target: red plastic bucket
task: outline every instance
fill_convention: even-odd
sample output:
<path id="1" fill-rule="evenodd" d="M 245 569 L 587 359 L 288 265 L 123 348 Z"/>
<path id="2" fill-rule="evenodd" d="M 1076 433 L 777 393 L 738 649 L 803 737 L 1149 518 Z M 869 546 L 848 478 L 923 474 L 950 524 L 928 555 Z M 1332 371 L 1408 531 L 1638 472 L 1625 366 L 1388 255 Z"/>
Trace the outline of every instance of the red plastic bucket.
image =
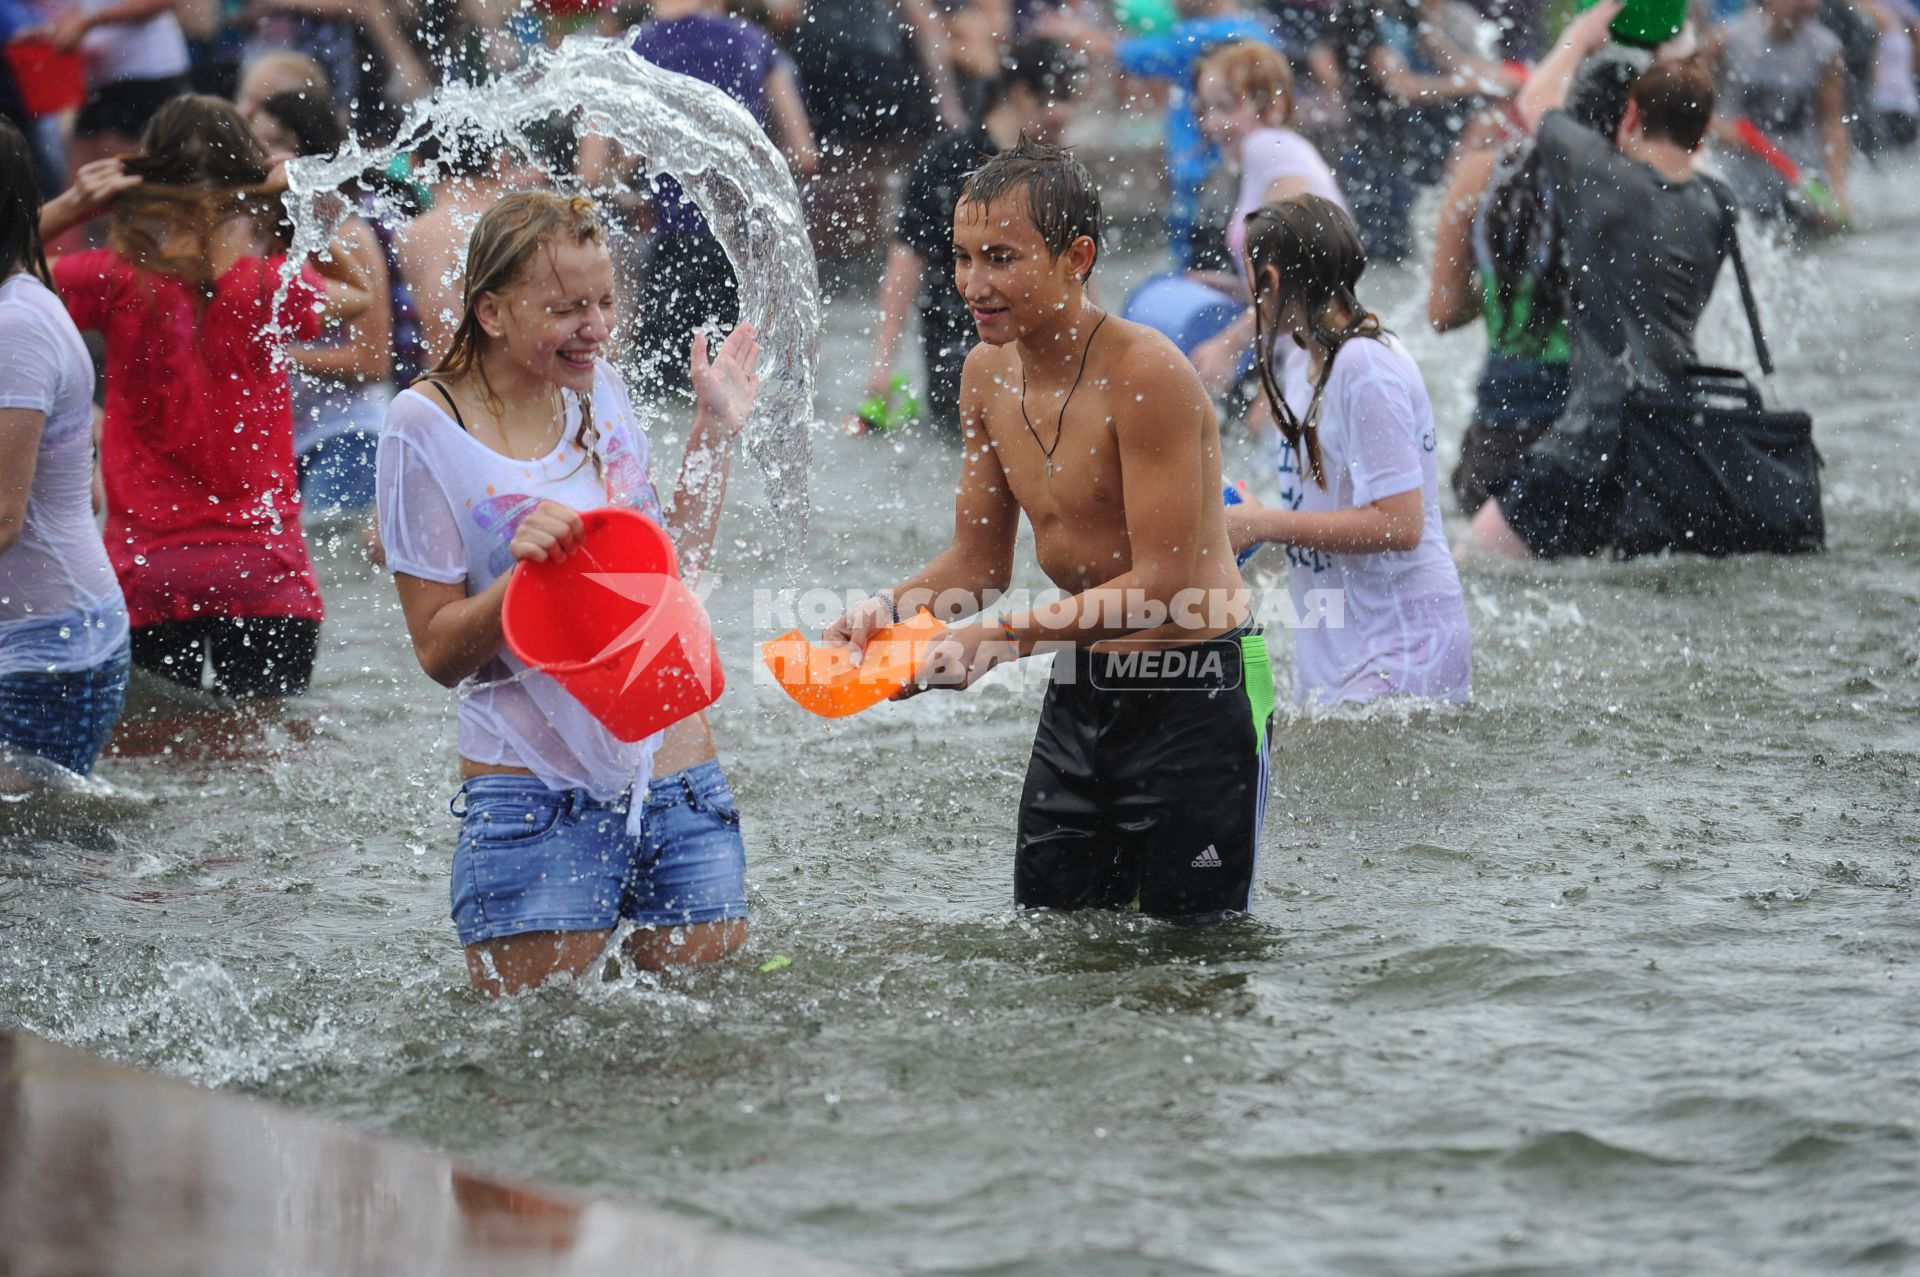
<path id="1" fill-rule="evenodd" d="M 9 42 L 4 47 L 22 102 L 29 114 L 37 118 L 51 115 L 83 105 L 87 92 L 84 57 L 78 51 L 64 52 L 41 40 L 27 39 Z"/>
<path id="2" fill-rule="evenodd" d="M 503 602 L 502 624 L 508 646 L 520 660 L 551 675 L 620 741 L 638 741 L 716 702 L 724 687 L 724 675 L 705 609 L 680 580 L 671 540 L 659 526 L 629 509 L 601 509 L 581 514 L 586 531 L 579 547 L 558 563 L 526 561 L 517 566 Z"/>

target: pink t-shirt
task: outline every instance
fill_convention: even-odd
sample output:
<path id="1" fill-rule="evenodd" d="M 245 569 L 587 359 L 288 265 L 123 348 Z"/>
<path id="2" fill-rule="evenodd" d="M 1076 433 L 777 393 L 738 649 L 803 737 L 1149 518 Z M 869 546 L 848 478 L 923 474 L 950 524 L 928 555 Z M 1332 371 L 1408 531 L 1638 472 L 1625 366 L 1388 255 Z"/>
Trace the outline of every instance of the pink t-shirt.
<path id="1" fill-rule="evenodd" d="M 1258 128 L 1244 139 L 1241 149 L 1241 179 L 1238 203 L 1227 229 L 1227 242 L 1237 264 L 1244 258 L 1246 240 L 1245 217 L 1266 203 L 1266 193 L 1274 180 L 1291 176 L 1303 179 L 1308 192 L 1327 198 L 1346 210 L 1348 206 L 1329 167 L 1312 144 L 1289 128 Z"/>

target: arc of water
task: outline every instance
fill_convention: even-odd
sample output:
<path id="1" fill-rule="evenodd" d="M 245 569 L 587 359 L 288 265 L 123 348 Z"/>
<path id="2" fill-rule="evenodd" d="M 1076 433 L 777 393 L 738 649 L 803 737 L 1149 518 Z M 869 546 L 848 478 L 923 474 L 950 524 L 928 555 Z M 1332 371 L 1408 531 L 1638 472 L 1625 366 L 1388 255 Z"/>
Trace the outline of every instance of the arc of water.
<path id="1" fill-rule="evenodd" d="M 538 153 L 529 131 L 555 116 L 569 117 L 582 132 L 596 133 L 645 158 L 649 172 L 673 176 L 705 217 L 732 264 L 739 282 L 742 320 L 754 323 L 762 346 L 760 395 L 744 431 L 749 454 L 763 474 L 781 548 L 791 561 L 803 548 L 809 505 L 807 485 L 814 387 L 819 359 L 820 304 L 817 268 L 796 186 L 778 150 L 748 113 L 724 92 L 701 81 L 656 67 L 633 53 L 623 39 L 573 35 L 553 50 L 542 50 L 512 78 L 483 85 L 451 83 L 409 109 L 393 145 L 369 150 L 351 144 L 335 157 L 302 159 L 290 163 L 287 203 L 296 230 L 281 288 L 282 302 L 300 261 L 323 249 L 350 211 L 337 191 L 368 169 L 380 169 L 434 136 L 450 140 L 462 126 L 499 134 L 528 154 Z M 578 187 L 573 175 L 554 175 L 558 185 Z"/>

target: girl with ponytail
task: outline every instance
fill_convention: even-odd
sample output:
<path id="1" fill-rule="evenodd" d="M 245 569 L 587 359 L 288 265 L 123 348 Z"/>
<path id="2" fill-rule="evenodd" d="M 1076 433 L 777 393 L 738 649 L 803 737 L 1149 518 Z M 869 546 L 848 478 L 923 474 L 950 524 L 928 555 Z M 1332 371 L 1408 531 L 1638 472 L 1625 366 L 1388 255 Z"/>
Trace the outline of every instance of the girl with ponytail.
<path id="1" fill-rule="evenodd" d="M 1362 702 L 1391 694 L 1464 702 L 1470 695 L 1471 639 L 1460 583 L 1441 528 L 1433 410 L 1417 364 L 1355 295 L 1367 259 L 1346 211 L 1318 195 L 1300 195 L 1258 209 L 1246 218 L 1246 270 L 1255 301 L 1256 349 L 1264 393 L 1284 440 L 1279 467 L 1282 503 L 1276 507 L 1236 506 L 1227 511 L 1235 550 L 1267 540 L 1285 545 L 1295 612 L 1294 699 L 1303 704 Z"/>
<path id="2" fill-rule="evenodd" d="M 527 670 L 505 649 L 500 607 L 518 562 L 564 560 L 584 530 L 578 511 L 609 506 L 633 507 L 674 534 L 683 571 L 691 581 L 708 556 L 718 519 L 729 450 L 756 397 L 758 344 L 750 324 L 737 327 L 710 361 L 704 333 L 694 337 L 691 372 L 698 403 L 672 514 L 664 514 L 649 475 L 649 444 L 607 354 L 615 322 L 614 269 L 597 209 L 586 197 L 523 190 L 504 197 L 480 218 L 467 248 L 462 314 L 446 354 L 425 378 L 394 398 L 379 440 L 376 484 L 379 530 L 417 656 L 428 676 L 449 687 L 464 683 L 457 736 L 463 782 L 452 806 L 462 823 L 453 858 L 452 910 L 474 986 L 498 995 L 595 966 L 623 920 L 637 924 L 624 950 L 639 965 L 653 967 L 721 957 L 744 941 L 746 908 L 738 810 L 701 717 L 637 744 L 619 742 L 549 675 Z"/>

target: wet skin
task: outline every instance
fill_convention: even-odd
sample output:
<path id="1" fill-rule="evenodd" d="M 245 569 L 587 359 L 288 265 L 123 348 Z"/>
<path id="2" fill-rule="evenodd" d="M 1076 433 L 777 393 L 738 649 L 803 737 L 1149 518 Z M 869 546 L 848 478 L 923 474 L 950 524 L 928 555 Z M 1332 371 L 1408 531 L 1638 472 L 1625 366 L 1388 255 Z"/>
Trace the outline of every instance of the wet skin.
<path id="1" fill-rule="evenodd" d="M 1151 598 L 1196 589 L 1230 600 L 1245 593 L 1228 542 L 1220 488 L 1220 446 L 1214 411 L 1185 357 L 1158 332 L 1102 312 L 1087 301 L 1083 282 L 1095 252 L 1086 238 L 1057 256 L 1051 253 L 1017 196 L 988 206 L 962 201 L 954 216 L 955 284 L 973 313 L 982 342 L 970 355 L 963 378 L 961 408 L 967 446 L 958 504 L 956 544 L 969 533 L 978 534 L 977 557 L 1008 571 L 1020 512 L 1033 524 L 1038 563 L 1056 586 L 1077 594 L 1127 576 Z M 1229 622 L 1192 628 L 1164 625 L 1133 637 L 1193 642 L 1230 630 Z"/>

